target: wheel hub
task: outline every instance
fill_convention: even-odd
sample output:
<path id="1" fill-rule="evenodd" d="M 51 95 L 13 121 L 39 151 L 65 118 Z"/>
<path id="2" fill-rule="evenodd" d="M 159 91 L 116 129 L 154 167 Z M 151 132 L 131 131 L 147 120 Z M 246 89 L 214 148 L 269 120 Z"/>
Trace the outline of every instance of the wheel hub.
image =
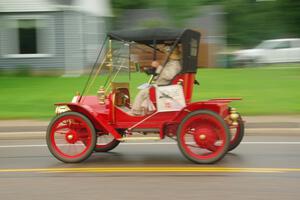
<path id="1" fill-rule="evenodd" d="M 194 134 L 194 139 L 197 144 L 202 148 L 207 148 L 211 149 L 209 148 L 216 145 L 215 144 L 217 140 L 217 136 L 213 131 L 213 130 L 206 128 L 201 128 L 203 129 L 198 129 Z"/>
<path id="2" fill-rule="evenodd" d="M 77 138 L 77 133 L 74 131 L 70 131 L 66 134 L 65 138 L 68 143 L 73 144 L 77 142 L 78 136 Z"/>
<path id="3" fill-rule="evenodd" d="M 205 140 L 206 139 L 206 135 L 205 134 L 201 134 L 199 137 L 200 140 Z"/>
<path id="4" fill-rule="evenodd" d="M 75 137 L 71 134 L 69 136 L 68 134 L 68 139 L 71 140 Z"/>

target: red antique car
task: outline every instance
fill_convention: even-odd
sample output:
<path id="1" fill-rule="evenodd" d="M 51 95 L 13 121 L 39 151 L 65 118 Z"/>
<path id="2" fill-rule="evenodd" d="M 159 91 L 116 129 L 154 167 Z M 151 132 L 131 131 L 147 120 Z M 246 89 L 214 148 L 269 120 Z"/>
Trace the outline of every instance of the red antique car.
<path id="1" fill-rule="evenodd" d="M 75 96 L 70 103 L 56 103 L 56 114 L 47 129 L 47 144 L 50 151 L 57 159 L 67 163 L 81 162 L 86 159 L 94 152 L 107 152 L 117 147 L 119 143 L 134 140 L 161 140 L 165 138 L 170 138 L 176 140 L 180 150 L 186 158 L 196 163 L 206 164 L 213 163 L 223 158 L 227 152 L 237 147 L 240 143 L 244 134 L 244 125 L 241 117 L 235 108 L 230 107 L 228 103 L 241 98 L 222 98 L 196 102 L 192 102 L 193 86 L 198 83 L 195 79 L 197 71 L 197 65 L 200 37 L 200 33 L 187 29 L 183 30 L 171 29 L 144 29 L 131 31 L 114 31 L 108 34 L 82 93 Z M 118 63 L 114 55 L 125 51 L 117 49 L 113 42 L 121 43 L 127 50 L 128 56 L 119 56 L 130 60 L 125 62 L 132 66 L 130 59 L 131 47 L 135 45 L 145 46 L 153 51 L 153 60 L 155 60 L 157 52 L 161 53 L 158 46 L 167 43 L 171 45 L 170 53 L 165 55 L 163 65 L 167 63 L 170 55 L 176 46 L 180 46 L 182 53 L 181 63 L 183 69 L 172 81 L 170 85 L 157 87 L 151 77 L 149 82 L 150 99 L 156 110 L 141 116 L 135 116 L 129 112 L 131 108 L 129 82 L 118 82 L 116 77 L 124 68 L 124 62 Z M 87 94 L 94 82 L 99 80 L 99 74 L 103 71 L 105 81 L 96 94 L 92 95 Z M 128 65 L 128 73 L 129 77 L 132 70 Z"/>

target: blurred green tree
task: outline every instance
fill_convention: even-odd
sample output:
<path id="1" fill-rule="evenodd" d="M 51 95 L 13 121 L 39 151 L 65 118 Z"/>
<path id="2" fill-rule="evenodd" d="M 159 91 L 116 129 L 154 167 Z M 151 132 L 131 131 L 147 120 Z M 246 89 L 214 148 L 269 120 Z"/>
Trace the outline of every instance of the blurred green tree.
<path id="1" fill-rule="evenodd" d="M 277 7 L 277 9 L 280 10 L 280 16 L 282 19 L 282 24 L 286 29 L 288 34 L 293 37 L 300 37 L 300 1 L 298 0 L 278 0 L 276 1 Z"/>
<path id="2" fill-rule="evenodd" d="M 143 8 L 147 8 L 149 5 L 149 1 L 147 0 L 133 0 L 135 1 L 131 0 L 112 0 L 112 2 L 113 8 L 120 9 L 132 9 Z"/>
<path id="3" fill-rule="evenodd" d="M 200 6 L 214 4 L 223 5 L 226 19 L 227 34 L 228 44 L 234 46 L 251 47 L 258 44 L 261 40 L 285 37 L 300 37 L 300 1 L 294 0 L 212 0 L 134 0 L 136 1 L 129 0 L 112 0 L 113 7 L 116 9 L 126 9 L 162 7 L 166 9 L 170 15 L 175 26 L 184 26 L 185 19 L 192 17 L 198 14 L 196 8 Z"/>
<path id="4" fill-rule="evenodd" d="M 261 40 L 274 38 L 282 36 L 285 30 L 281 25 L 282 21 L 280 18 L 280 12 L 277 8 L 276 2 L 271 1 L 237 0 L 224 0 L 223 3 L 226 14 L 227 13 L 226 17 L 227 25 L 227 35 L 229 44 L 236 45 L 247 46 L 247 47 L 255 45 L 261 41 Z"/>

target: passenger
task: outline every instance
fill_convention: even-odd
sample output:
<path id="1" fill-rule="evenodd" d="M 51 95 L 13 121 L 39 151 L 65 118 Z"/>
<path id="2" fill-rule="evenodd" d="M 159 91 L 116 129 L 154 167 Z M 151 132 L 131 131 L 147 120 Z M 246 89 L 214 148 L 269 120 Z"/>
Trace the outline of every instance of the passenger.
<path id="1" fill-rule="evenodd" d="M 157 61 L 153 61 L 151 65 L 155 70 L 154 76 L 155 75 L 156 75 L 155 84 L 158 86 L 162 86 L 169 85 L 174 77 L 180 72 L 182 68 L 180 62 L 181 56 L 180 51 L 178 45 L 173 51 L 169 58 L 169 60 L 164 67 L 158 62 Z M 148 88 L 141 89 L 138 93 L 132 106 L 131 114 L 136 115 L 143 115 L 154 110 L 155 109 L 149 97 L 149 88 L 147 87 Z M 170 46 L 166 46 L 163 50 L 167 53 L 169 53 L 171 48 Z"/>

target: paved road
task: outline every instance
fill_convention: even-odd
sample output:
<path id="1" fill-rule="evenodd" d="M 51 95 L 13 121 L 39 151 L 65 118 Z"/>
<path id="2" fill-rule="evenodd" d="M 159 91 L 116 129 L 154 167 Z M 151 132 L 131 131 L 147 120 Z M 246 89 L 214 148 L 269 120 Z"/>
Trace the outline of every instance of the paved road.
<path id="1" fill-rule="evenodd" d="M 300 193 L 300 136 L 281 137 L 277 136 L 247 136 L 244 141 L 237 149 L 230 153 L 221 161 L 213 165 L 196 165 L 185 159 L 180 153 L 176 145 L 171 141 L 162 142 L 123 144 L 110 153 L 95 153 L 85 162 L 78 164 L 63 164 L 50 155 L 44 140 L 0 140 L 0 199 L 66 199 L 70 198 L 75 199 L 151 199 L 234 199 L 299 199 Z"/>

